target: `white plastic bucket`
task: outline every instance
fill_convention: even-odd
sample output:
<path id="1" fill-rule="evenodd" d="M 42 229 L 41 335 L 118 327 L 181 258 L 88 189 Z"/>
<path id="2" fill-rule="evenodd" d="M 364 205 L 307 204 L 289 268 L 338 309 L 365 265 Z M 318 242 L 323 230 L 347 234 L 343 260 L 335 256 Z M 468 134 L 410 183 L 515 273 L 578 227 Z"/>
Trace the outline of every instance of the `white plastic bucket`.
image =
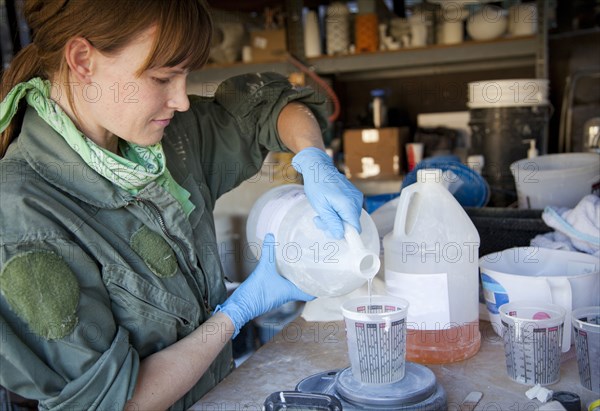
<path id="1" fill-rule="evenodd" d="M 490 254 L 480 258 L 479 263 L 484 297 L 492 325 L 497 334 L 500 335 L 501 326 L 499 312 L 499 307 L 506 303 L 519 300 L 534 302 L 560 304 L 567 312 L 565 337 L 565 347 L 570 346 L 570 318 L 571 310 L 579 307 L 600 304 L 600 262 L 597 257 L 583 253 L 534 247 L 517 247 Z"/>
<path id="2" fill-rule="evenodd" d="M 540 156 L 536 158 L 519 160 L 511 164 L 510 168 L 515 180 L 519 208 L 529 209 L 543 209 L 547 206 L 555 206 L 571 208 L 575 207 L 584 196 L 592 193 L 600 182 L 600 155 L 595 153 L 564 153 Z"/>
<path id="3" fill-rule="evenodd" d="M 549 105 L 548 95 L 549 81 L 542 79 L 503 79 L 501 80 L 492 80 L 472 82 L 468 84 L 469 90 L 468 89 L 469 100 L 467 105 L 470 109 L 483 108 L 506 107 L 519 107 L 526 106 Z"/>
<path id="4" fill-rule="evenodd" d="M 562 307 L 552 304 L 533 303 L 528 301 L 518 301 L 505 304 L 500 307 L 500 313 L 502 321 L 507 373 L 512 380 L 522 384 L 533 385 L 537 384 L 548 385 L 556 383 L 560 378 L 560 363 L 561 349 L 565 351 L 562 341 L 566 312 Z"/>
<path id="5" fill-rule="evenodd" d="M 352 299 L 345 302 L 341 307 L 345 322 L 349 355 L 352 373 L 357 380 L 364 384 L 387 384 L 396 382 L 404 378 L 406 359 L 406 317 L 409 303 L 401 298 L 390 296 L 366 296 Z"/>

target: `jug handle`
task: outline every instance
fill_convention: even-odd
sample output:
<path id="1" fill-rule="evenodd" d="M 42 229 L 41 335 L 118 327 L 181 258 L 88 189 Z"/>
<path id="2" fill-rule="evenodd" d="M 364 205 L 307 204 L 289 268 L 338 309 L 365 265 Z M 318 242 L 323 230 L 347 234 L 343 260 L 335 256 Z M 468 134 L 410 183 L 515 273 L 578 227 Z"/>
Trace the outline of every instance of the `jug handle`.
<path id="1" fill-rule="evenodd" d="M 569 351 L 571 344 L 571 322 L 572 300 L 572 291 L 570 281 L 564 277 L 547 277 L 546 280 L 550 289 L 553 303 L 562 306 L 566 311 L 563 331 L 562 352 L 566 352 Z"/>
<path id="2" fill-rule="evenodd" d="M 352 266 L 356 267 L 356 272 L 359 276 L 367 279 L 372 278 L 376 275 L 380 267 L 380 260 L 378 255 L 366 248 L 357 230 L 351 225 L 347 223 L 344 223 L 344 237 L 349 247 L 351 258 L 354 260 Z"/>
<path id="3" fill-rule="evenodd" d="M 402 230 L 402 234 L 406 234 L 406 219 L 411 201 L 416 192 L 404 189 L 401 195 L 400 200 L 396 214 L 394 223 L 393 232 L 393 236 L 396 237 L 400 235 L 400 230 Z"/>

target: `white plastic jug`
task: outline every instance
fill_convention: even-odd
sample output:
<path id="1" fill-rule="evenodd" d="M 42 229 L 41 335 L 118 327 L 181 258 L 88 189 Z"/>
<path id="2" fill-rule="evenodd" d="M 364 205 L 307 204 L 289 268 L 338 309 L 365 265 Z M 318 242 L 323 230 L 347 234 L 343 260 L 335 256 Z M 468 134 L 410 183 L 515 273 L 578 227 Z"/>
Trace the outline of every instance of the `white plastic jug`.
<path id="1" fill-rule="evenodd" d="M 409 300 L 411 308 L 408 319 L 407 360 L 424 363 L 445 363 L 463 360 L 472 356 L 478 351 L 480 343 L 478 297 L 479 286 L 478 277 L 478 253 L 480 241 L 478 232 L 463 208 L 444 185 L 442 171 L 437 169 L 420 169 L 417 174 L 417 182 L 402 190 L 396 213 L 393 231 L 384 237 L 385 280 L 387 293 Z"/>
<path id="2" fill-rule="evenodd" d="M 368 279 L 373 278 L 380 268 L 379 252 L 380 248 L 379 236 L 375 224 L 363 209 L 360 219 L 362 231 L 360 235 L 352 226 L 345 224 L 345 239 L 336 240 L 314 224 L 314 219 L 317 215 L 305 195 L 303 186 L 295 184 L 287 184 L 269 190 L 258 199 L 251 209 L 247 223 L 247 238 L 251 249 L 256 255 L 261 249 L 264 236 L 268 233 L 273 233 L 276 241 L 276 262 L 279 273 L 291 281 L 303 291 L 316 297 L 344 295 L 362 286 Z"/>

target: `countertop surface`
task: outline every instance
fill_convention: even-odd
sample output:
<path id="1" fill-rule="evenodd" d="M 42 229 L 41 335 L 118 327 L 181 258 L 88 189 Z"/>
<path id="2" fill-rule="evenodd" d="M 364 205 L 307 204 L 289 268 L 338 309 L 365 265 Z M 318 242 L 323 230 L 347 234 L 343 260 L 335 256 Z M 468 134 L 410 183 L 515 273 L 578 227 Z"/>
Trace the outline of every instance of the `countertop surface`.
<path id="1" fill-rule="evenodd" d="M 284 390 L 294 390 L 297 383 L 306 377 L 325 371 L 342 369 L 349 366 L 349 362 L 343 321 L 323 322 L 309 322 L 297 317 L 269 342 L 263 346 L 225 379 L 193 406 L 191 410 L 213 411 L 262 410 L 265 399 L 273 392 Z M 494 333 L 490 323 L 482 320 L 480 327 L 482 338 L 481 350 L 474 357 L 457 363 L 440 365 L 426 365 L 435 373 L 437 380 L 445 389 L 448 399 L 448 410 L 463 410 L 460 404 L 471 391 L 479 391 L 484 395 L 475 410 L 509 410 L 513 411 L 536 410 L 542 405 L 537 399 L 529 400 L 524 394 L 531 386 L 519 384 L 507 377 L 502 339 Z M 574 346 L 561 357 L 560 382 L 546 387 L 555 391 L 570 391 L 580 396 L 583 409 L 599 396 L 581 386 L 579 380 L 575 350 Z"/>

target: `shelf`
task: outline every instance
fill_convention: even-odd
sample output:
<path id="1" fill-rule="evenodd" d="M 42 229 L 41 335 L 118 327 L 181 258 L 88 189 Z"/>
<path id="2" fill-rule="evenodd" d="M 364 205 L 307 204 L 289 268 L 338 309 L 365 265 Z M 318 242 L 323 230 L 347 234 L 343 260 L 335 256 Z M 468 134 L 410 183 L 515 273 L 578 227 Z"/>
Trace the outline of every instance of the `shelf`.
<path id="1" fill-rule="evenodd" d="M 204 67 L 200 70 L 191 72 L 188 77 L 188 92 L 193 94 L 206 95 L 212 95 L 219 83 L 228 78 L 242 74 L 258 72 L 278 72 L 286 75 L 294 71 L 294 66 L 289 63 L 285 60 L 262 63 L 234 63 L 226 65 L 219 65 L 211 64 Z"/>
<path id="2" fill-rule="evenodd" d="M 343 80 L 356 80 L 380 78 L 391 78 L 483 70 L 528 67 L 535 65 L 538 42 L 536 36 L 528 36 L 487 41 L 470 41 L 451 46 L 437 45 L 420 48 L 406 49 L 330 57 L 326 56 L 308 59 L 307 63 L 320 75 L 333 75 Z M 294 66 L 284 60 L 265 63 L 235 63 L 228 65 L 209 65 L 201 70 L 190 74 L 190 84 L 216 83 L 235 75 L 251 72 L 275 71 L 286 75 L 295 70 Z"/>
<path id="3" fill-rule="evenodd" d="M 428 47 L 334 57 L 326 57 L 311 59 L 310 63 L 320 75 L 335 75 L 347 80 L 400 77 L 434 74 L 442 74 L 459 72 L 534 66 L 536 55 L 537 39 L 533 36 L 515 38 L 481 42 L 469 41 L 458 45 L 448 46 L 437 45 Z"/>

